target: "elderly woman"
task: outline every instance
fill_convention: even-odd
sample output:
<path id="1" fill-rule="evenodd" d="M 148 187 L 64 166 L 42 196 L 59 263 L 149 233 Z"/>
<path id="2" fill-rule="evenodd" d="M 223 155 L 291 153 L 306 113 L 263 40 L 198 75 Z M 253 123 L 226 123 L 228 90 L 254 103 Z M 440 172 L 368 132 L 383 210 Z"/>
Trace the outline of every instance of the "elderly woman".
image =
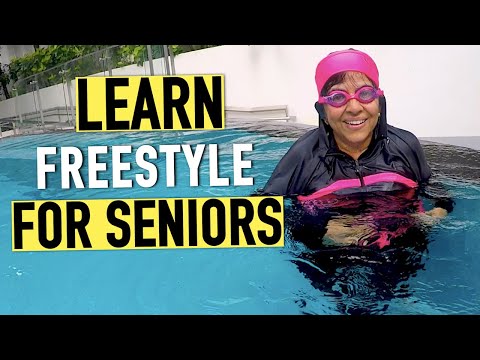
<path id="1" fill-rule="evenodd" d="M 263 190 L 263 194 L 280 195 L 294 198 L 312 211 L 329 203 L 333 197 L 344 197 L 350 194 L 397 191 L 412 194 L 419 188 L 427 183 L 432 173 L 419 140 L 410 132 L 387 124 L 385 96 L 379 85 L 379 72 L 373 59 L 365 53 L 354 49 L 348 49 L 331 53 L 320 61 L 316 69 L 315 79 L 319 96 L 315 106 L 320 118 L 319 126 L 300 137 L 279 162 Z M 372 223 L 359 216 L 329 217 L 325 239 L 333 244 L 369 244 L 373 242 L 362 242 L 366 234 L 373 234 L 376 230 Z M 445 216 L 447 211 L 437 206 L 428 211 L 423 211 L 420 206 L 415 216 L 428 220 Z M 390 244 L 391 233 L 383 232 L 377 234 L 375 243 L 381 247 Z"/>

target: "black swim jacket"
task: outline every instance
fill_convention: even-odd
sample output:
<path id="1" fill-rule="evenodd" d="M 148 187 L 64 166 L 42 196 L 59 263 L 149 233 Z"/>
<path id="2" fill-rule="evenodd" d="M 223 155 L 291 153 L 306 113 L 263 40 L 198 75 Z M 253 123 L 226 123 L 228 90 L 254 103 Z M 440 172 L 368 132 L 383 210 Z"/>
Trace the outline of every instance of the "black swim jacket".
<path id="1" fill-rule="evenodd" d="M 277 165 L 262 191 L 263 194 L 296 197 L 301 200 L 317 199 L 329 194 L 342 194 L 355 192 L 401 190 L 407 188 L 416 188 L 427 183 L 432 173 L 431 169 L 427 162 L 424 151 L 417 137 L 411 132 L 387 124 L 386 104 L 385 97 L 381 95 L 380 100 L 381 115 L 373 135 L 371 144 L 365 152 L 356 160 L 337 148 L 331 128 L 323 122 L 324 114 L 322 105 L 315 103 L 320 116 L 319 126 L 307 132 L 294 143 Z"/>

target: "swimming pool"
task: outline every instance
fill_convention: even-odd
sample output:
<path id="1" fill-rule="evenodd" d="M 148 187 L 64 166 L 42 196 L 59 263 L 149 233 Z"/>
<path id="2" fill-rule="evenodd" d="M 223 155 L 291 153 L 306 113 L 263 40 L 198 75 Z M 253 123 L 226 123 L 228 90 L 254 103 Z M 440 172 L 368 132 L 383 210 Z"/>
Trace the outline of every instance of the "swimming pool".
<path id="1" fill-rule="evenodd" d="M 11 200 L 196 197 L 248 196 L 265 183 L 277 162 L 305 127 L 290 125 L 246 122 L 221 131 L 191 131 L 94 134 L 67 132 L 7 138 L 0 141 L 0 185 L 2 189 L 0 215 L 0 314 L 331 314 L 354 313 L 357 308 L 366 313 L 391 314 L 480 314 L 480 265 L 477 260 L 480 255 L 480 153 L 474 150 L 429 143 L 425 145 L 428 158 L 433 168 L 439 172 L 439 181 L 453 193 L 456 204 L 449 216 L 429 231 L 425 248 L 413 250 L 398 257 L 392 256 L 393 266 L 364 261 L 364 254 L 323 253 L 323 261 L 314 263 L 304 256 L 306 250 L 286 236 L 284 248 L 188 249 L 152 249 L 146 250 L 96 251 L 13 252 L 11 241 Z M 230 149 L 233 143 L 253 143 L 255 148 L 244 157 L 252 162 L 252 168 L 244 170 L 244 175 L 255 178 L 253 186 L 208 186 L 208 171 L 201 167 L 199 187 L 189 187 L 186 163 L 180 158 L 177 162 L 177 185 L 169 188 L 160 174 L 158 183 L 152 188 L 135 187 L 123 189 L 61 189 L 59 177 L 52 177 L 50 185 L 46 190 L 37 190 L 36 148 L 40 146 L 74 146 L 83 149 L 95 145 L 128 145 L 193 144 L 219 144 L 219 167 L 222 176 L 233 178 Z"/>

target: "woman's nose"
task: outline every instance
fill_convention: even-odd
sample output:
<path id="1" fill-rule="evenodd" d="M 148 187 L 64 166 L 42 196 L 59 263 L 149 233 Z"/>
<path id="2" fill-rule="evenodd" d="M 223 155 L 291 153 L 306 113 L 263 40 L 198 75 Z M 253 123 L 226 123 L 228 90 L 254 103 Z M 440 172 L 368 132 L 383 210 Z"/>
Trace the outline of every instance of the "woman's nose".
<path id="1" fill-rule="evenodd" d="M 356 99 L 354 97 L 347 102 L 347 111 L 353 112 L 353 113 L 361 111 L 363 108 L 362 104 Z"/>

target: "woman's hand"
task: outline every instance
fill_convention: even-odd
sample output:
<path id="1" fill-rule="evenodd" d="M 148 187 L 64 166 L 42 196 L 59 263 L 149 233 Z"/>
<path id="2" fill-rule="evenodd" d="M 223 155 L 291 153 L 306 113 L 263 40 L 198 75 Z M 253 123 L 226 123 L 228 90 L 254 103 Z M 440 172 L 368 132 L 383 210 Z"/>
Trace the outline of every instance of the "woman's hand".
<path id="1" fill-rule="evenodd" d="M 372 227 L 365 224 L 358 224 L 358 218 L 351 216 L 342 216 L 344 217 L 334 218 L 329 221 L 327 225 L 327 231 L 323 239 L 323 244 L 329 246 L 336 246 L 355 245 L 363 238 L 372 236 L 375 232 L 375 231 Z"/>
<path id="2" fill-rule="evenodd" d="M 439 222 L 442 219 L 448 214 L 447 210 L 444 209 L 439 207 L 436 207 L 426 212 L 413 214 L 423 225 L 432 226 Z"/>
<path id="3" fill-rule="evenodd" d="M 425 212 L 425 214 L 435 218 L 444 218 L 447 214 L 447 210 L 444 209 L 439 207 L 437 207 Z"/>

